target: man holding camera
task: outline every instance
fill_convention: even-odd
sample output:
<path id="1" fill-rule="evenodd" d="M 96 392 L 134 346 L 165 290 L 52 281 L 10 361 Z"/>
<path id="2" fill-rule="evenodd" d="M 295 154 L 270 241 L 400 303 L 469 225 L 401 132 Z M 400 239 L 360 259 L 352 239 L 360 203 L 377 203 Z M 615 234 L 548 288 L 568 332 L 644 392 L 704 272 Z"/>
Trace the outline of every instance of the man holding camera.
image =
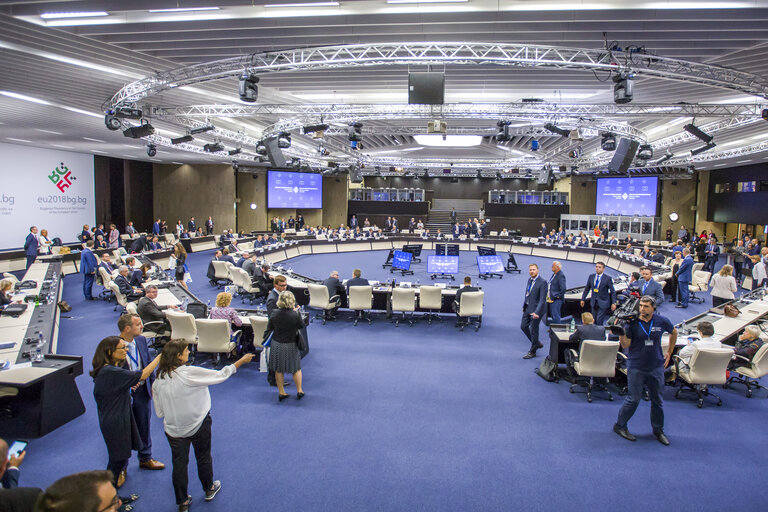
<path id="1" fill-rule="evenodd" d="M 654 434 L 658 441 L 667 447 L 670 443 L 663 430 L 664 421 L 662 393 L 664 384 L 664 369 L 669 363 L 676 344 L 678 332 L 669 319 L 655 313 L 656 305 L 653 297 L 644 296 L 639 299 L 639 315 L 625 324 L 620 339 L 621 348 L 628 349 L 628 366 L 627 371 L 628 391 L 624 402 L 619 412 L 617 421 L 613 428 L 618 435 L 630 441 L 635 441 L 636 437 L 628 431 L 627 424 L 635 412 L 642 399 L 643 390 L 647 387 L 651 403 L 651 422 Z M 664 332 L 669 333 L 669 347 L 666 354 L 662 354 L 661 339 Z M 612 329 L 617 335 L 621 328 L 615 329 L 620 320 L 618 317 Z"/>

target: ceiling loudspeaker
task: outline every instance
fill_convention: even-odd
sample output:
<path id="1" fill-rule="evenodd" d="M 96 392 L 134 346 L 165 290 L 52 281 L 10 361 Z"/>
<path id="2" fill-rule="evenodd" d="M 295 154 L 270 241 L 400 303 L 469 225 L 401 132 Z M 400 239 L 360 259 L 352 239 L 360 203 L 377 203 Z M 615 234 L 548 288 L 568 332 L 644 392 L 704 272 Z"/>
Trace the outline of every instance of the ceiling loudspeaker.
<path id="1" fill-rule="evenodd" d="M 263 141 L 267 157 L 271 166 L 282 168 L 286 167 L 286 160 L 284 155 L 279 146 L 278 137 L 270 137 Z"/>
<path id="2" fill-rule="evenodd" d="M 349 166 L 349 174 L 351 183 L 363 183 L 363 178 L 362 173 L 360 167 L 356 166 Z"/>
<path id="3" fill-rule="evenodd" d="M 409 104 L 444 104 L 445 79 L 445 73 L 441 72 L 409 72 L 408 101 Z"/>
<path id="4" fill-rule="evenodd" d="M 537 184 L 541 185 L 545 185 L 549 184 L 551 178 L 552 172 L 550 169 L 543 169 L 538 172 L 537 179 Z"/>
<path id="5" fill-rule="evenodd" d="M 639 142 L 631 139 L 624 138 L 620 139 L 613 157 L 608 166 L 608 170 L 613 173 L 623 173 L 628 170 L 639 148 Z"/>

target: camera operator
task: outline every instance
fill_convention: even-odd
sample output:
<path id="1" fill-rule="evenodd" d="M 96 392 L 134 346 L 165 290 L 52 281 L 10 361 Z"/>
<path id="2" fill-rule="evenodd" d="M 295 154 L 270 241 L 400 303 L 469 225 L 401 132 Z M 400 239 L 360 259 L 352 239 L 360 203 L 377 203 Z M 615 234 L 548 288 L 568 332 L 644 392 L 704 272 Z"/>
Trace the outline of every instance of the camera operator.
<path id="1" fill-rule="evenodd" d="M 669 319 L 655 313 L 656 305 L 653 297 L 643 296 L 639 301 L 639 315 L 625 323 L 620 338 L 621 347 L 629 351 L 627 376 L 628 384 L 628 393 L 618 415 L 613 431 L 628 441 L 635 441 L 636 437 L 628 431 L 627 424 L 635 412 L 641 400 L 644 388 L 648 388 L 651 404 L 651 422 L 655 438 L 665 446 L 671 444 L 663 432 L 664 421 L 662 393 L 664 382 L 664 369 L 669 363 L 676 344 L 678 332 Z M 669 332 L 669 348 L 666 355 L 662 355 L 661 338 L 664 332 Z M 618 314 L 614 326 L 622 320 Z"/>

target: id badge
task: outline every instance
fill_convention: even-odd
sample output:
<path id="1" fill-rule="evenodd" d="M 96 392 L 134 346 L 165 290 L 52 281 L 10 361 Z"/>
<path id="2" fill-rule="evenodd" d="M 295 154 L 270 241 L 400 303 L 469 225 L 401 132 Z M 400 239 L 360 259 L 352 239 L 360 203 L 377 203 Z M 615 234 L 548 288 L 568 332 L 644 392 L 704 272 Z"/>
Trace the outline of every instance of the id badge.
<path id="1" fill-rule="evenodd" d="M 598 288 L 594 288 L 593 291 L 596 293 L 598 293 L 599 289 L 598 291 Z"/>
<path id="2" fill-rule="evenodd" d="M 653 342 L 650 338 L 646 338 L 645 342 L 645 346 L 647 347 L 651 347 L 653 346 Z"/>

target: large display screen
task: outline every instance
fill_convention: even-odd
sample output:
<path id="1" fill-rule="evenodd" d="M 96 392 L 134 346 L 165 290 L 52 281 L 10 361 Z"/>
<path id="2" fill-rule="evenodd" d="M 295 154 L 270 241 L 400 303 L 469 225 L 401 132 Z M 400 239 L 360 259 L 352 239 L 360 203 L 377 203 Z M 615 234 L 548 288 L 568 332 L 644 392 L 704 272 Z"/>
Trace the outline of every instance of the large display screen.
<path id="1" fill-rule="evenodd" d="M 658 177 L 640 177 L 636 178 L 597 178 L 596 215 L 631 215 L 656 216 L 658 192 Z"/>
<path id="2" fill-rule="evenodd" d="M 485 256 L 477 256 L 477 261 L 478 271 L 480 274 L 493 273 L 500 273 L 504 272 L 504 266 L 500 255 L 487 255 Z"/>
<path id="3" fill-rule="evenodd" d="M 392 268 L 400 270 L 409 270 L 410 268 L 412 257 L 411 253 L 395 250 L 393 254 Z"/>
<path id="4" fill-rule="evenodd" d="M 427 272 L 430 274 L 457 274 L 459 267 L 459 256 L 449 256 L 429 255 L 427 262 Z"/>
<path id="5" fill-rule="evenodd" d="M 314 173 L 304 173 L 269 170 L 267 178 L 267 192 L 268 208 L 322 208 L 322 175 Z"/>

